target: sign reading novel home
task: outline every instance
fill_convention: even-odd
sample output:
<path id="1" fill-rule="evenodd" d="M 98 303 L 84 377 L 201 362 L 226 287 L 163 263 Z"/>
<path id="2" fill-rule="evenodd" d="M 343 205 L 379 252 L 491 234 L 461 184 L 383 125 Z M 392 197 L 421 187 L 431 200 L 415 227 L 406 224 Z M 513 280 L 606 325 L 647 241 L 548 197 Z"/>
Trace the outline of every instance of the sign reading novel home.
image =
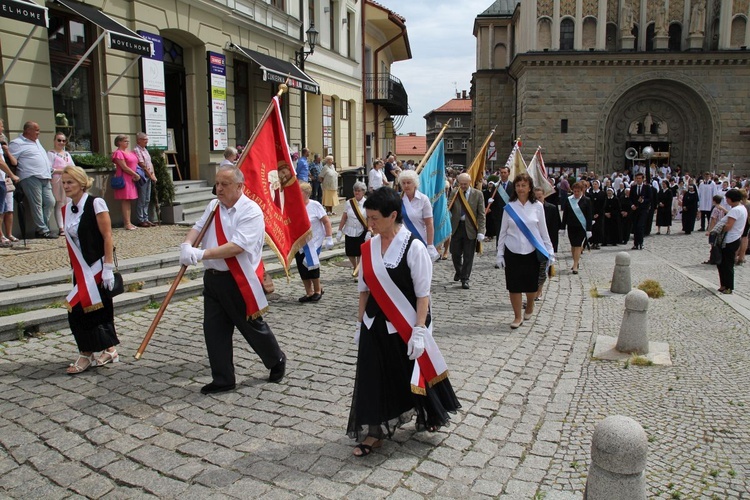
<path id="1" fill-rule="evenodd" d="M 0 17 L 3 17 L 31 24 L 42 27 L 48 27 L 49 21 L 47 8 L 24 0 L 0 0 Z"/>
<path id="2" fill-rule="evenodd" d="M 144 130 L 149 138 L 149 146 L 163 149 L 167 149 L 167 121 L 164 68 L 163 57 L 163 45 L 162 38 L 158 35 L 139 30 L 139 35 L 153 44 L 154 50 L 153 57 L 141 57 L 141 72 Z"/>
<path id="3" fill-rule="evenodd" d="M 228 145 L 227 108 L 226 59 L 224 55 L 208 51 L 208 56 L 210 83 L 210 92 L 212 127 L 212 150 L 224 150 Z"/>

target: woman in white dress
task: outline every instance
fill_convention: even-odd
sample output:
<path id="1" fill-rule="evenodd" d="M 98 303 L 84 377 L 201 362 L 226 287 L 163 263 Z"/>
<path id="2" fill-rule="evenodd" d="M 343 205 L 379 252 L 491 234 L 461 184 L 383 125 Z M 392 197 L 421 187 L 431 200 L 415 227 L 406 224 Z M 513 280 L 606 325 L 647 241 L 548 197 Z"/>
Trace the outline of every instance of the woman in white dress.
<path id="1" fill-rule="evenodd" d="M 363 182 L 358 181 L 353 184 L 354 197 L 348 200 L 345 205 L 345 209 L 339 225 L 336 237 L 339 242 L 344 236 L 345 240 L 345 253 L 349 260 L 355 270 L 354 277 L 358 268 L 361 255 L 361 244 L 364 243 L 368 230 L 364 206 L 366 186 Z"/>
<path id="2" fill-rule="evenodd" d="M 399 174 L 398 181 L 402 191 L 402 214 L 405 225 L 412 233 L 424 243 L 433 262 L 438 259 L 439 255 L 434 245 L 434 236 L 433 213 L 431 201 L 427 196 L 418 190 L 420 181 L 417 172 L 409 169 Z"/>

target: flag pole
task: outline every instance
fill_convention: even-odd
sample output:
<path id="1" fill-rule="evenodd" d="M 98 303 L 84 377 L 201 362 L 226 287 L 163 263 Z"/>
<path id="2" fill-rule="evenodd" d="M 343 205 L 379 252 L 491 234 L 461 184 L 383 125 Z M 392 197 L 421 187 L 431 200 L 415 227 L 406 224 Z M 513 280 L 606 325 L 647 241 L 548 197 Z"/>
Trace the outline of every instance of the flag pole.
<path id="1" fill-rule="evenodd" d="M 434 150 L 441 139 L 446 129 L 448 128 L 452 118 L 450 118 L 443 126 L 441 130 L 435 139 L 432 144 L 423 157 L 418 166 L 415 173 L 419 174 L 423 169 Z"/>
<path id="2" fill-rule="evenodd" d="M 478 159 L 480 154 L 486 154 L 486 149 L 490 141 L 496 130 L 497 124 L 491 130 L 478 152 L 476 157 L 472 161 L 471 165 L 473 166 Z M 450 210 L 456 198 L 455 194 L 450 201 L 448 205 L 448 209 Z M 472 177 L 472 186 L 470 187 L 475 187 L 475 183 Z"/>
<path id="3" fill-rule="evenodd" d="M 187 269 L 187 266 L 182 265 L 175 278 L 148 330 L 134 357 L 137 361 L 141 358 L 173 296 Z M 219 204 L 217 203 L 208 217 L 204 225 L 193 244 L 193 248 L 199 246 L 205 234 L 213 221 L 215 213 L 218 208 Z M 243 152 L 242 159 L 246 155 L 256 138 L 259 132 L 259 127 L 256 127 Z M 276 97 L 280 97 L 289 87 L 285 84 L 280 84 Z M 270 104 L 259 124 L 263 123 L 272 110 L 272 104 Z"/>

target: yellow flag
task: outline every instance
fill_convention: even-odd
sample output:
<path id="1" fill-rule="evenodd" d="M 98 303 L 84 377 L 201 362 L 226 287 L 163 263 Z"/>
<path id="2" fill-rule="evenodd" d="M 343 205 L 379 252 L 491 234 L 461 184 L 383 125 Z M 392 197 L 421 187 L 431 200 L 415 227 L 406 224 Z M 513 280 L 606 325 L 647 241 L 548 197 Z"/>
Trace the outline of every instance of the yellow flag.
<path id="1" fill-rule="evenodd" d="M 493 129 L 485 140 L 483 145 L 475 157 L 467 172 L 472 177 L 472 187 L 476 187 L 478 182 L 483 181 L 484 177 L 488 146 L 489 146 L 490 140 L 495 130 Z"/>

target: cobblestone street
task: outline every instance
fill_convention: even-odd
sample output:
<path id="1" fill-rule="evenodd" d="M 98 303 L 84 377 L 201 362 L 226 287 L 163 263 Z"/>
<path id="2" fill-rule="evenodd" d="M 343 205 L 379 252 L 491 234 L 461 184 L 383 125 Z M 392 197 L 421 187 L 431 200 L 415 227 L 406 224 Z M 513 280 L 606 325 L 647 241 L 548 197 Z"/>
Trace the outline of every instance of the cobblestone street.
<path id="1" fill-rule="evenodd" d="M 746 267 L 736 267 L 736 293 L 718 297 L 716 267 L 699 264 L 709 253 L 704 234 L 647 237 L 643 251 L 631 251 L 633 286 L 648 278 L 660 281 L 666 296 L 649 301 L 650 340 L 669 343 L 673 366 L 638 366 L 590 359 L 597 335 L 618 336 L 625 296 L 607 294 L 618 246 L 584 253 L 580 275 L 571 275 L 567 237 L 561 237 L 559 275 L 550 281 L 532 319 L 513 331 L 508 326 L 512 318 L 502 271 L 494 269 L 494 242 L 475 263 L 469 291 L 454 284 L 451 260 L 435 263 L 432 297 L 436 339 L 449 365 L 451 381 L 463 406 L 450 425 L 435 434 L 415 433 L 409 423 L 367 459 L 352 457 L 353 442 L 345 436 L 357 352 L 352 340 L 357 304 L 355 283 L 343 261 L 325 263 L 321 274 L 326 295 L 316 305 L 296 302 L 304 290 L 298 276 L 275 280 L 276 290 L 267 319 L 288 357 L 287 375 L 279 385 L 266 382 L 268 372 L 239 334 L 235 336 L 236 391 L 207 397 L 198 392 L 210 377 L 202 331 L 202 299 L 197 297 L 171 304 L 142 360 L 132 357 L 156 312 L 152 308 L 116 317 L 122 362 L 70 377 L 63 370 L 76 354 L 70 332 L 47 333 L 38 338 L 0 344 L 0 496 L 15 498 L 62 498 L 80 495 L 95 498 L 300 498 L 451 498 L 582 499 L 590 458 L 591 437 L 596 424 L 609 415 L 630 415 L 645 428 L 649 442 L 647 482 L 651 498 L 750 498 L 750 390 L 748 382 L 750 278 Z M 185 228 L 153 229 L 150 248 L 173 249 L 185 234 Z M 131 249 L 117 243 L 130 258 L 147 249 L 143 241 Z M 68 266 L 63 253 L 55 268 Z M 38 251 L 41 260 L 50 260 L 47 252 Z"/>

